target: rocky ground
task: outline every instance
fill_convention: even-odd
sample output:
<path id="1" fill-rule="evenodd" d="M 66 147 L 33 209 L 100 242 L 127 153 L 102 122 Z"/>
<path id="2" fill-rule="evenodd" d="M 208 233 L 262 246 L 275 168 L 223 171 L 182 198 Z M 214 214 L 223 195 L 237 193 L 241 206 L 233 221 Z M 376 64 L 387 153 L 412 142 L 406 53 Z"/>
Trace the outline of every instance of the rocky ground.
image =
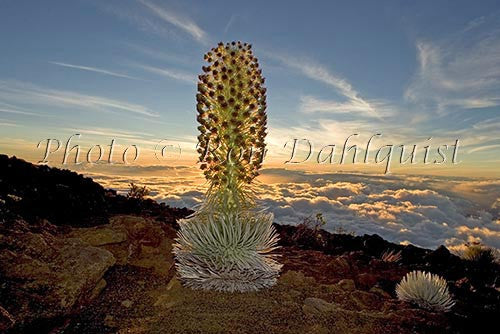
<path id="1" fill-rule="evenodd" d="M 183 288 L 176 277 L 171 249 L 176 233 L 176 220 L 191 213 L 186 209 L 175 209 L 149 201 L 126 198 L 109 191 L 75 173 L 31 165 L 20 160 L 0 156 L 0 332 L 11 333 L 448 333 L 491 332 L 500 309 L 499 268 L 496 264 L 465 261 L 453 255 L 443 246 L 434 251 L 408 246 L 394 245 L 375 235 L 354 237 L 346 234 L 334 234 L 308 227 L 276 226 L 281 236 L 281 262 L 285 265 L 277 285 L 271 289 L 254 293 L 236 294 L 196 291 Z M 433 313 L 399 301 L 395 298 L 394 286 L 407 272 L 415 269 L 427 270 L 446 277 L 457 304 L 450 313 Z M 402 259 L 398 262 L 383 262 L 380 255 L 387 250 L 402 250 Z M 62 197 L 69 208 L 58 211 Z M 32 195 L 42 202 L 32 206 Z M 72 202 L 85 201 L 86 205 Z"/>

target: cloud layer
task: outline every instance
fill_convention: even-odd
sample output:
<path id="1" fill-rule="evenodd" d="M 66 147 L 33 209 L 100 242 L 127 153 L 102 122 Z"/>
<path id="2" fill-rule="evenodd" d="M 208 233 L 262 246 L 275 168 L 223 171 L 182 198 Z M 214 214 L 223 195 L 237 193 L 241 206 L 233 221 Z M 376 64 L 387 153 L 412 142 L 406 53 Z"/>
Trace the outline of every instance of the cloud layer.
<path id="1" fill-rule="evenodd" d="M 279 169 L 266 169 L 260 179 L 258 194 L 261 203 L 274 213 L 276 222 L 283 224 L 298 224 L 306 217 L 321 212 L 328 224 L 323 228 L 332 232 L 340 228 L 360 234 L 378 234 L 391 241 L 398 243 L 408 243 L 427 248 L 434 248 L 443 244 L 452 248 L 469 241 L 478 241 L 500 249 L 500 222 L 499 218 L 500 200 L 500 180 L 489 180 L 461 179 L 414 176 L 382 176 L 363 174 L 351 174 L 329 173 L 317 174 Z M 202 201 L 205 187 L 198 171 L 193 167 L 177 167 L 166 169 L 144 169 L 139 167 L 133 167 L 134 173 L 122 173 L 124 177 L 91 174 L 98 182 L 125 192 L 130 180 L 149 187 L 153 190 L 153 197 L 172 206 L 182 206 L 193 207 Z M 157 176 L 159 170 L 163 176 Z"/>

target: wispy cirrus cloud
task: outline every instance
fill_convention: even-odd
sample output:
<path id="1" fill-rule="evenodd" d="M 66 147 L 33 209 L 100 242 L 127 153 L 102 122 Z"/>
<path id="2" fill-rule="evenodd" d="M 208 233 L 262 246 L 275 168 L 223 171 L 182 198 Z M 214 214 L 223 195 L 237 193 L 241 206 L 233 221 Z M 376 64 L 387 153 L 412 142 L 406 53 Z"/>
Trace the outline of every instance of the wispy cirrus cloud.
<path id="1" fill-rule="evenodd" d="M 33 116 L 45 116 L 47 115 L 39 114 L 27 111 L 21 109 L 16 106 L 0 101 L 0 113 L 4 113 L 15 114 Z"/>
<path id="2" fill-rule="evenodd" d="M 0 98 L 11 103 L 22 105 L 27 104 L 38 106 L 41 105 L 47 105 L 57 107 L 64 107 L 77 108 L 86 110 L 116 112 L 123 111 L 150 117 L 159 117 L 159 114 L 142 105 L 117 100 L 105 97 L 90 95 L 68 91 L 44 88 L 28 83 L 13 81 L 0 81 Z"/>
<path id="3" fill-rule="evenodd" d="M 311 60 L 297 59 L 289 56 L 281 55 L 274 53 L 271 57 L 280 61 L 285 65 L 298 71 L 313 80 L 322 82 L 334 88 L 342 95 L 350 99 L 360 99 L 359 94 L 347 80 L 331 73 L 327 68 Z"/>
<path id="4" fill-rule="evenodd" d="M 208 34 L 195 22 L 191 19 L 185 16 L 166 9 L 155 4 L 149 1 L 143 0 L 138 0 L 139 4 L 140 3 L 149 9 L 158 17 L 165 22 L 175 26 L 180 29 L 192 36 L 195 40 L 201 43 L 206 44 Z"/>
<path id="5" fill-rule="evenodd" d="M 417 44 L 418 70 L 405 93 L 403 101 L 398 102 L 364 97 L 348 80 L 334 73 L 328 68 L 312 60 L 295 58 L 275 52 L 267 56 L 313 80 L 323 83 L 333 88 L 341 98 L 321 98 L 311 95 L 301 95 L 300 100 L 300 111 L 307 114 L 320 113 L 322 118 L 328 118 L 328 114 L 343 115 L 328 126 L 338 125 L 338 130 L 344 134 L 346 126 L 356 132 L 384 130 L 384 134 L 390 133 L 391 139 L 402 139 L 409 134 L 415 139 L 415 143 L 423 141 L 420 137 L 432 136 L 435 141 L 453 138 L 461 138 L 461 144 L 467 148 L 469 153 L 494 151 L 500 138 L 491 135 L 500 129 L 498 121 L 487 120 L 474 123 L 464 121 L 462 129 L 434 129 L 428 121 L 438 112 L 444 117 L 448 113 L 458 109 L 475 109 L 500 106 L 500 25 L 491 21 L 491 17 L 482 17 L 467 24 L 466 28 L 441 41 L 427 41 L 419 40 Z M 324 120 L 318 120 L 317 125 L 312 124 L 308 127 L 300 126 L 298 130 L 317 131 L 329 138 L 333 132 L 323 128 Z M 387 120 L 395 120 L 400 127 L 392 128 Z M 362 122 L 363 118 L 373 119 L 368 126 Z M 410 126 L 401 125 L 401 119 L 405 119 Z M 280 129 L 273 128 L 277 133 L 281 133 Z M 428 123 L 419 127 L 419 123 Z M 350 119 L 347 124 L 344 119 Z"/>
<path id="6" fill-rule="evenodd" d="M 49 61 L 49 63 L 55 65 L 68 68 L 86 71 L 102 74 L 115 77 L 131 79 L 136 80 L 142 80 L 142 79 L 127 75 L 127 74 L 120 73 L 112 71 L 94 67 L 87 66 L 77 65 L 61 62 L 53 61 Z"/>
<path id="7" fill-rule="evenodd" d="M 2 108 L 0 106 L 0 112 L 14 114 L 26 115 L 33 116 L 41 116 L 41 115 L 29 112 L 22 111 L 14 109 L 10 109 Z"/>
<path id="8" fill-rule="evenodd" d="M 227 33 L 235 21 L 237 17 L 237 15 L 236 14 L 232 14 L 226 25 L 224 29 L 224 34 L 228 34 Z"/>
<path id="9" fill-rule="evenodd" d="M 463 32 L 467 32 L 468 31 L 476 28 L 480 26 L 486 22 L 487 18 L 486 16 L 481 16 L 477 18 L 470 21 L 463 30 Z"/>
<path id="10" fill-rule="evenodd" d="M 372 116 L 377 115 L 381 117 L 384 116 L 389 116 L 396 112 L 396 108 L 390 107 L 386 102 L 372 100 L 370 103 L 369 110 L 375 111 L 375 114 L 371 113 L 366 115 L 367 109 L 366 101 L 361 101 L 358 99 L 351 99 L 345 102 L 339 102 L 335 100 L 328 100 L 320 99 L 314 96 L 306 95 L 307 96 L 301 96 L 300 102 L 301 100 L 300 110 L 305 113 L 321 112 L 328 113 L 341 114 L 356 113 L 358 116 Z"/>
<path id="11" fill-rule="evenodd" d="M 18 124 L 10 122 L 11 121 L 0 119 L 0 126 L 17 127 L 18 125 Z"/>
<path id="12" fill-rule="evenodd" d="M 482 17 L 468 24 L 465 29 L 449 38 L 437 41 L 427 40 L 420 40 L 416 42 L 417 57 L 419 64 L 419 68 L 412 82 L 405 93 L 405 98 L 411 102 L 431 107 L 438 112 L 444 114 L 451 112 L 455 109 L 477 109 L 500 106 L 500 25 L 491 18 Z M 486 25 L 481 31 L 477 31 L 476 27 Z"/>
<path id="13" fill-rule="evenodd" d="M 79 133 L 100 136 L 113 137 L 125 139 L 139 139 L 147 137 L 154 137 L 150 133 L 140 132 L 128 130 L 122 130 L 114 128 L 107 128 L 98 127 L 90 129 L 84 128 L 68 128 L 67 131 L 74 133 Z"/>
<path id="14" fill-rule="evenodd" d="M 171 38 L 176 36 L 175 32 L 171 29 L 167 29 L 163 23 L 148 17 L 141 13 L 126 8 L 108 5 L 101 5 L 100 8 L 106 12 L 111 14 L 118 18 L 128 22 L 134 25 L 141 31 L 154 34 L 159 36 Z"/>
<path id="15" fill-rule="evenodd" d="M 301 110 L 305 112 L 314 112 L 318 111 L 323 112 L 342 113 L 353 112 L 369 117 L 380 118 L 393 114 L 396 110 L 389 106 L 388 102 L 380 100 L 372 100 L 364 98 L 361 95 L 346 79 L 338 75 L 334 74 L 324 66 L 308 59 L 299 59 L 275 53 L 268 53 L 267 55 L 272 58 L 279 61 L 286 66 L 301 73 L 310 79 L 321 82 L 333 88 L 337 94 L 341 95 L 346 100 L 342 102 L 335 100 L 320 100 L 310 96 L 306 96 L 302 98 L 302 103 Z"/>
<path id="16" fill-rule="evenodd" d="M 117 145 L 125 143 L 129 143 L 135 145 L 139 145 L 141 150 L 148 150 L 158 143 L 158 139 L 153 135 L 149 133 L 135 131 L 131 130 L 111 128 L 106 128 L 100 127 L 90 128 L 84 127 L 72 127 L 64 129 L 64 131 L 71 135 L 79 134 L 78 142 L 82 143 L 93 144 L 97 137 L 100 138 L 104 137 L 108 140 L 114 139 L 118 141 Z"/>
<path id="17" fill-rule="evenodd" d="M 136 64 L 134 65 L 146 71 L 162 76 L 169 78 L 186 82 L 192 84 L 196 84 L 196 77 L 194 74 L 190 74 L 185 72 L 174 69 L 163 67 L 162 68 L 146 65 Z"/>
<path id="18" fill-rule="evenodd" d="M 500 144 L 494 144 L 490 145 L 480 146 L 472 149 L 468 151 L 469 154 L 472 153 L 484 151 L 487 151 L 496 149 L 500 148 Z"/>
<path id="19" fill-rule="evenodd" d="M 416 42 L 418 68 L 404 95 L 406 101 L 411 105 L 418 107 L 428 119 L 435 116 L 446 117 L 451 113 L 462 111 L 500 107 L 500 25 L 496 19 L 497 15 L 483 16 L 469 22 L 461 31 L 441 40 L 421 39 Z M 451 130 L 438 129 L 439 135 L 455 136 L 462 139 L 461 144 L 467 148 L 467 154 L 486 154 L 497 151 L 500 146 L 500 138 L 497 134 L 500 130 L 500 121 L 498 117 L 483 119 L 474 123 L 465 122 L 462 128 Z M 474 118 L 480 115 L 476 111 Z"/>
<path id="20" fill-rule="evenodd" d="M 497 118 L 493 118 L 485 119 L 473 125 L 473 129 L 475 130 L 482 131 L 487 131 L 491 130 L 500 129 L 500 117 L 495 117 Z"/>
<path id="21" fill-rule="evenodd" d="M 123 43 L 131 49 L 137 52 L 147 56 L 154 59 L 171 63 L 192 65 L 194 61 L 198 61 L 198 58 L 190 57 L 185 54 L 175 54 L 169 51 L 159 50 L 154 49 L 140 45 L 132 43 Z"/>

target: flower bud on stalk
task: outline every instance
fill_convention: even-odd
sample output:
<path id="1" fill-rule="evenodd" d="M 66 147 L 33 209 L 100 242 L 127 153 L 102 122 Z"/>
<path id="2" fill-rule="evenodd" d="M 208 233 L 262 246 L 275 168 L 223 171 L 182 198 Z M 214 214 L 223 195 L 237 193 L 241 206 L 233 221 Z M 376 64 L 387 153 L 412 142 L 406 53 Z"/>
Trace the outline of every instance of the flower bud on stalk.
<path id="1" fill-rule="evenodd" d="M 251 45 L 238 42 L 221 44 L 203 56 L 210 65 L 202 67 L 206 74 L 200 76 L 200 80 L 198 84 L 197 107 L 199 114 L 197 119 L 200 124 L 198 128 L 201 134 L 211 133 L 209 139 L 219 143 L 217 149 L 208 152 L 203 152 L 200 160 L 204 162 L 203 167 L 209 172 L 205 174 L 210 186 L 207 204 L 225 206 L 224 199 L 228 197 L 232 198 L 235 205 L 243 207 L 251 206 L 253 201 L 249 185 L 258 174 L 259 164 L 250 163 L 254 159 L 259 160 L 265 149 L 266 123 L 266 89 L 262 86 L 265 80 L 259 67 L 257 60 L 252 54 Z M 239 157 L 249 150 L 253 152 L 251 159 L 243 159 Z M 222 179 L 222 175 L 228 176 Z"/>

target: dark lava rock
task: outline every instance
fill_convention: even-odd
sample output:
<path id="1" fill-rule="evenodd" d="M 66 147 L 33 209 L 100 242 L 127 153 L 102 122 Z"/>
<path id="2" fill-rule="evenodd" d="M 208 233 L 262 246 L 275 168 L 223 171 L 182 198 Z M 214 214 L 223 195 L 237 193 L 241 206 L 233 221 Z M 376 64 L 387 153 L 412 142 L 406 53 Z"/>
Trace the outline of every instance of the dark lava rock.
<path id="1" fill-rule="evenodd" d="M 366 236 L 365 241 L 364 239 L 363 244 L 365 248 L 365 250 L 368 254 L 375 255 L 381 254 L 383 252 L 387 249 L 387 243 L 384 239 L 377 235 L 369 235 L 371 236 Z"/>
<path id="2" fill-rule="evenodd" d="M 112 214 L 132 214 L 150 217 L 158 221 L 177 227 L 177 220 L 184 218 L 194 213 L 194 211 L 186 208 L 173 208 L 163 203 L 159 203 L 151 199 L 146 199 L 132 198 L 117 194 L 115 190 L 107 190 L 107 199 L 109 211 Z"/>
<path id="3" fill-rule="evenodd" d="M 60 234 L 54 232 L 49 223 L 39 226 L 29 225 L 23 219 L 0 224 L 0 304 L 9 313 L 2 315 L 1 323 L 9 322 L 9 317 L 15 320 L 15 333 L 24 333 L 29 332 L 34 328 L 51 324 L 54 320 L 71 314 L 81 306 L 91 300 L 105 284 L 102 278 L 107 269 L 114 265 L 116 259 L 109 251 L 91 246 L 76 238 L 67 238 Z M 39 328 L 38 334 L 45 332 Z"/>
<path id="4" fill-rule="evenodd" d="M 51 168 L 45 165 L 35 165 L 14 157 L 10 158 L 5 155 L 0 155 L 0 197 L 11 212 L 18 214 L 31 223 L 39 219 L 47 219 L 57 225 L 66 225 L 85 226 L 96 225 L 107 222 L 108 214 L 104 188 L 90 179 L 76 173 L 66 170 Z"/>
<path id="5" fill-rule="evenodd" d="M 429 262 L 432 266 L 437 266 L 448 265 L 450 261 L 454 257 L 450 252 L 445 246 L 441 245 L 435 250 L 425 256 L 425 261 Z"/>
<path id="6" fill-rule="evenodd" d="M 15 157 L 0 155 L 0 221 L 19 216 L 31 223 L 35 223 L 39 220 L 46 219 L 56 225 L 65 225 L 79 227 L 86 227 L 107 224 L 110 214 L 135 214 L 152 217 L 159 221 L 175 226 L 177 220 L 190 215 L 194 211 L 184 208 L 172 208 L 162 203 L 158 203 L 150 199 L 140 199 L 117 195 L 114 190 L 107 190 L 90 178 L 83 176 L 72 171 L 49 167 L 45 165 L 35 165 Z"/>
<path id="7" fill-rule="evenodd" d="M 423 263 L 424 261 L 425 256 L 431 252 L 431 250 L 423 249 L 410 244 L 403 247 L 402 252 L 402 263 L 405 264 L 410 264 Z"/>
<path id="8" fill-rule="evenodd" d="M 374 286 L 376 285 L 380 278 L 375 275 L 368 273 L 362 273 L 357 276 L 355 280 L 356 286 L 358 286 L 363 289 L 368 290 Z"/>

